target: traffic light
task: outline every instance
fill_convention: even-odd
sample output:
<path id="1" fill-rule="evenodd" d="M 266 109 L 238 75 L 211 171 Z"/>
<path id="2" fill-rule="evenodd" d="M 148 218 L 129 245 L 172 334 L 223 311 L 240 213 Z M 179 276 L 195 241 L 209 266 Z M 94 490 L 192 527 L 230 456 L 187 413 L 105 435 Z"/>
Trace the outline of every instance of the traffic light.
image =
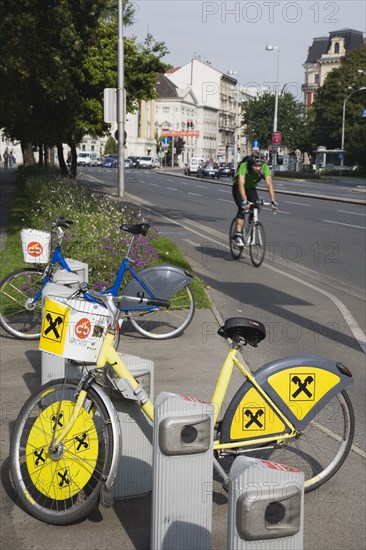
<path id="1" fill-rule="evenodd" d="M 174 140 L 174 146 L 176 150 L 176 154 L 178 155 L 181 154 L 184 149 L 185 146 L 185 142 L 182 137 L 179 137 Z"/>

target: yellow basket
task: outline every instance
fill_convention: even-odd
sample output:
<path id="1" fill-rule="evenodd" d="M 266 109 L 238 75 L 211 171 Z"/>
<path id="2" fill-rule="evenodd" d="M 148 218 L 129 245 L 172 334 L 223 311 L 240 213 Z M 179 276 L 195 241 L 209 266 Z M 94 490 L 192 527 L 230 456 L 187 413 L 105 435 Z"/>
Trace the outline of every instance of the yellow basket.
<path id="1" fill-rule="evenodd" d="M 42 327 L 39 348 L 43 351 L 77 361 L 96 362 L 110 318 L 108 310 L 102 306 L 95 303 L 91 303 L 83 299 L 70 299 L 59 297 L 45 297 L 43 305 Z"/>
<path id="2" fill-rule="evenodd" d="M 50 260 L 51 242 L 51 233 L 33 229 L 25 228 L 20 231 L 20 233 L 24 263 L 46 263 Z"/>

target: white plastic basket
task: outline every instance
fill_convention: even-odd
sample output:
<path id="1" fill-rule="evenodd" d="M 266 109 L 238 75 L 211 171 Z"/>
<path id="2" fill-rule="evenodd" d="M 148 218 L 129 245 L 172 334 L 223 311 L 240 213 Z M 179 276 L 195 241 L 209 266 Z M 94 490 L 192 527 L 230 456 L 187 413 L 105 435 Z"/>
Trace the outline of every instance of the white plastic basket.
<path id="1" fill-rule="evenodd" d="M 46 263 L 49 261 L 51 248 L 51 234 L 48 232 L 27 228 L 23 228 L 20 232 L 24 262 L 29 263 Z"/>
<path id="2" fill-rule="evenodd" d="M 73 299 L 52 296 L 44 298 L 42 328 L 39 349 L 43 351 L 77 361 L 95 362 L 98 356 L 109 321 L 110 316 L 108 310 L 101 305 L 77 298 Z"/>

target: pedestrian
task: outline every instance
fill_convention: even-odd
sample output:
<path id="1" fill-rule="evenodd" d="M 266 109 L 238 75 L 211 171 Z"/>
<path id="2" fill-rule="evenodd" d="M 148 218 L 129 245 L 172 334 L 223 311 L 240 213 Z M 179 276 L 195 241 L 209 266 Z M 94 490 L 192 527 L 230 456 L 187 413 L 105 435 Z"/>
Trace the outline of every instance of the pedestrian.
<path id="1" fill-rule="evenodd" d="M 4 169 L 7 169 L 9 164 L 9 154 L 8 147 L 7 147 L 4 152 Z"/>
<path id="2" fill-rule="evenodd" d="M 232 191 L 233 197 L 238 208 L 236 223 L 236 233 L 233 238 L 235 245 L 241 247 L 245 246 L 242 238 L 245 212 L 250 204 L 258 201 L 258 196 L 256 188 L 261 179 L 265 180 L 271 200 L 272 208 L 274 211 L 278 206 L 275 197 L 270 169 L 268 165 L 265 161 L 265 157 L 260 153 L 254 153 L 249 157 L 245 157 L 238 166 L 233 182 Z M 251 213 L 248 223 L 251 223 L 253 216 Z"/>

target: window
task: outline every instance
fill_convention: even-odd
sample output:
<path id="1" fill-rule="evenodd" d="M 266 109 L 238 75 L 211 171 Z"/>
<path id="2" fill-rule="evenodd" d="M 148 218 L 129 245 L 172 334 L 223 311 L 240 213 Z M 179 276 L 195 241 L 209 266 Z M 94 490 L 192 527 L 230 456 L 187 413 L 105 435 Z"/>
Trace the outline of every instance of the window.
<path id="1" fill-rule="evenodd" d="M 320 80 L 319 75 L 318 73 L 314 75 L 314 80 L 315 84 L 319 84 Z"/>
<path id="2" fill-rule="evenodd" d="M 168 113 L 170 112 L 170 107 L 163 107 L 163 112 Z"/>
<path id="3" fill-rule="evenodd" d="M 339 44 L 337 41 L 334 45 L 334 52 L 335 54 L 339 54 L 340 48 Z"/>

